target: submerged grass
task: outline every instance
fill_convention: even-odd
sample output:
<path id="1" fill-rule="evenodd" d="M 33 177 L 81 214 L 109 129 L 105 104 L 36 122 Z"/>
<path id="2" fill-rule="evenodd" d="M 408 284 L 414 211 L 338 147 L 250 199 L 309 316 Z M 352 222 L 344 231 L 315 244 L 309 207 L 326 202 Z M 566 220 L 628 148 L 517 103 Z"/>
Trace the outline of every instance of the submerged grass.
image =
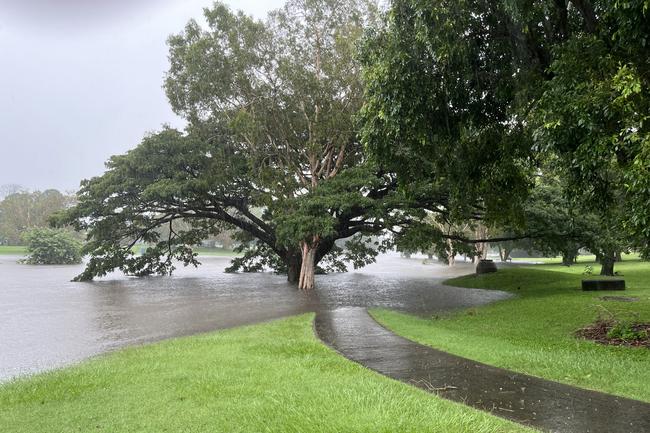
<path id="1" fill-rule="evenodd" d="M 275 322 L 173 340 L 124 350 L 94 359 L 77 366 L 20 380 L 0 386 L 0 429 L 3 433 L 26 432 L 245 432 L 461 432 L 476 433 L 533 431 L 482 412 L 437 397 L 407 385 L 385 378 L 343 358 L 319 342 L 312 332 L 312 315 L 304 315 Z"/>
<path id="2" fill-rule="evenodd" d="M 624 292 L 581 292 L 580 287 L 584 265 L 577 265 L 569 268 L 556 265 L 539 265 L 528 267 L 502 269 L 497 273 L 478 276 L 467 276 L 448 280 L 446 284 L 462 287 L 498 289 L 516 293 L 516 298 L 482 307 L 425 319 L 386 310 L 373 310 L 372 315 L 383 324 L 397 333 L 418 342 L 475 360 L 524 373 L 583 387 L 650 402 L 650 349 L 607 346 L 574 337 L 574 331 L 598 319 L 599 314 L 609 314 L 638 321 L 650 321 L 650 263 L 631 261 L 617 264 L 616 269 L 624 276 L 628 289 Z M 616 302 L 601 300 L 602 296 L 612 294 L 638 298 L 637 302 Z"/>

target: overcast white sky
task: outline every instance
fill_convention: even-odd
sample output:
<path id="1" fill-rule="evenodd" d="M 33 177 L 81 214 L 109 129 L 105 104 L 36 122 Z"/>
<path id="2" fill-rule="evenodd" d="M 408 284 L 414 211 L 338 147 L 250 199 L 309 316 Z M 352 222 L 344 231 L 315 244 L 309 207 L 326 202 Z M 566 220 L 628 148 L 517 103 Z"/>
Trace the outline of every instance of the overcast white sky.
<path id="1" fill-rule="evenodd" d="M 170 110 L 161 86 L 167 66 L 166 38 L 171 34 L 179 32 L 190 18 L 200 18 L 203 7 L 213 4 L 211 0 L 0 0 L 0 185 L 14 183 L 33 189 L 57 188 L 63 190 L 76 190 L 81 179 L 102 174 L 104 161 L 111 155 L 121 153 L 137 145 L 146 132 L 156 130 L 164 123 L 181 126 L 181 122 Z M 230 5 L 261 18 L 270 10 L 282 5 L 284 0 L 226 0 Z"/>

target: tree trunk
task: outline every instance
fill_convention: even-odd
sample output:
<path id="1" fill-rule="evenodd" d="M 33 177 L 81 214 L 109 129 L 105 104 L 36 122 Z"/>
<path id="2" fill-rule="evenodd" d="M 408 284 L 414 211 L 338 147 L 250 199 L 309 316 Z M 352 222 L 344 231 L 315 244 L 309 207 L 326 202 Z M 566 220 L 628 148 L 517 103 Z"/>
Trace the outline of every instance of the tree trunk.
<path id="1" fill-rule="evenodd" d="M 299 261 L 290 261 L 287 265 L 287 278 L 290 283 L 297 283 L 299 280 L 301 265 Z"/>
<path id="2" fill-rule="evenodd" d="M 301 243 L 302 260 L 300 271 L 298 286 L 300 290 L 310 290 L 314 288 L 315 284 L 315 273 L 316 257 L 319 241 L 318 237 L 314 237 L 312 243 L 304 242 Z"/>
<path id="3" fill-rule="evenodd" d="M 585 29 L 588 33 L 592 34 L 596 33 L 598 23 L 594 7 L 589 0 L 572 0 L 573 4 L 579 12 L 582 17 L 584 21 L 584 25 Z"/>
<path id="4" fill-rule="evenodd" d="M 500 244 L 498 247 L 499 251 L 500 261 L 505 263 L 506 262 L 507 262 L 510 257 L 510 256 L 512 249 L 507 247 L 502 247 Z"/>
<path id="5" fill-rule="evenodd" d="M 600 262 L 601 264 L 601 268 L 600 275 L 605 276 L 614 276 L 614 272 L 615 256 L 608 255 L 601 258 Z"/>
<path id="6" fill-rule="evenodd" d="M 453 244 L 451 240 L 447 238 L 446 242 L 447 246 L 446 248 L 447 258 L 447 262 L 448 266 L 454 266 L 455 264 L 455 256 L 456 254 L 453 248 Z"/>
<path id="7" fill-rule="evenodd" d="M 487 242 L 483 242 L 475 244 L 475 254 L 478 260 L 486 259 L 488 251 L 489 246 Z M 488 235 L 488 228 L 480 224 L 475 231 L 475 236 L 479 239 L 486 239 Z"/>
<path id="8" fill-rule="evenodd" d="M 297 249 L 289 249 L 283 256 L 284 262 L 287 268 L 287 279 L 289 283 L 296 284 L 299 282 L 299 278 L 301 269 L 301 250 Z"/>
<path id="9" fill-rule="evenodd" d="M 569 267 L 573 265 L 576 261 L 578 253 L 577 250 L 565 250 L 563 251 L 562 252 L 562 265 L 565 266 Z"/>

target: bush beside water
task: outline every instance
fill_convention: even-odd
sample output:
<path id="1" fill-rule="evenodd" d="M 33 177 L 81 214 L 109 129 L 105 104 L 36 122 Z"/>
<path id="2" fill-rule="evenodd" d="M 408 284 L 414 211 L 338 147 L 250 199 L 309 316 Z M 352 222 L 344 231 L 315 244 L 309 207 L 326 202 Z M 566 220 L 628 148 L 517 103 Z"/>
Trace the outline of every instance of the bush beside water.
<path id="1" fill-rule="evenodd" d="M 69 231 L 61 229 L 40 228 L 36 228 L 25 233 L 23 237 L 27 244 L 27 249 L 28 257 L 22 261 L 27 264 L 44 265 L 69 264 L 76 264 L 81 263 L 82 259 L 81 251 L 82 245 Z"/>

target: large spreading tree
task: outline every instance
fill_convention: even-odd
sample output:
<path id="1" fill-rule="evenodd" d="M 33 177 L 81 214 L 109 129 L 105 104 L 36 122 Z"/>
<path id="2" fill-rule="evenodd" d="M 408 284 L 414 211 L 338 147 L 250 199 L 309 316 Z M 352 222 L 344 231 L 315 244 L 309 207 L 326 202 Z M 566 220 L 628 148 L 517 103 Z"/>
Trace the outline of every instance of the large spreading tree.
<path id="1" fill-rule="evenodd" d="M 367 155 L 359 137 L 357 116 L 366 96 L 357 47 L 365 28 L 378 28 L 378 14 L 372 1 L 294 0 L 262 22 L 218 4 L 205 11 L 207 28 L 191 21 L 181 34 L 169 38 L 171 66 L 164 86 L 173 109 L 188 122 L 184 131 L 167 128 L 146 137 L 140 145 L 126 154 L 111 158 L 103 175 L 82 183 L 78 205 L 60 218 L 89 234 L 85 250 L 91 259 L 79 279 L 89 279 L 119 268 L 129 275 L 166 274 L 173 270 L 175 259 L 188 264 L 198 264 L 191 246 L 221 231 L 237 229 L 245 250 L 243 257 L 234 260 L 230 270 L 255 271 L 270 268 L 285 273 L 304 290 L 313 287 L 316 269 L 343 270 L 345 260 L 359 267 L 373 260 L 382 245 L 368 237 L 386 231 L 397 234 L 398 245 L 406 247 L 417 237 L 426 236 L 426 220 L 433 214 L 444 220 L 485 218 L 495 206 L 504 207 L 496 188 L 483 182 L 483 172 L 499 175 L 505 184 L 520 183 L 522 169 L 510 170 L 512 160 L 495 151 L 483 162 L 475 159 L 484 150 L 472 150 L 477 167 L 471 167 L 462 151 L 453 156 L 441 153 L 438 176 L 398 183 L 396 165 Z M 465 234 L 436 231 L 435 236 L 465 241 Z M 151 245 L 143 255 L 134 255 L 132 246 L 141 241 Z M 478 186 L 472 194 L 463 194 L 458 187 L 468 182 Z M 345 249 L 335 241 L 346 239 Z M 419 168 L 428 171 L 430 163 Z"/>
<path id="2" fill-rule="evenodd" d="M 313 288 L 316 265 L 329 260 L 329 264 L 340 270 L 342 257 L 360 265 L 373 258 L 374 251 L 361 236 L 380 232 L 389 220 L 394 180 L 364 158 L 353 119 L 362 103 L 363 90 L 355 52 L 364 27 L 378 16 L 373 3 L 364 1 L 292 0 L 279 10 L 270 13 L 265 21 L 259 21 L 219 3 L 205 10 L 206 27 L 191 20 L 180 34 L 170 37 L 170 67 L 164 86 L 173 110 L 188 122 L 184 131 L 167 128 L 146 137 L 135 149 L 109 160 L 105 174 L 82 183 L 78 205 L 62 216 L 61 220 L 89 233 L 85 251 L 91 259 L 79 279 L 90 279 L 118 268 L 131 275 L 172 272 L 174 260 L 197 264 L 191 245 L 222 230 L 238 229 L 240 239 L 247 248 L 243 259 L 236 260 L 232 270 L 257 270 L 268 265 L 286 273 L 304 289 Z M 134 255 L 131 247 L 140 241 L 153 245 L 142 256 Z M 335 246 L 336 239 L 350 239 L 349 248 L 343 250 Z"/>

